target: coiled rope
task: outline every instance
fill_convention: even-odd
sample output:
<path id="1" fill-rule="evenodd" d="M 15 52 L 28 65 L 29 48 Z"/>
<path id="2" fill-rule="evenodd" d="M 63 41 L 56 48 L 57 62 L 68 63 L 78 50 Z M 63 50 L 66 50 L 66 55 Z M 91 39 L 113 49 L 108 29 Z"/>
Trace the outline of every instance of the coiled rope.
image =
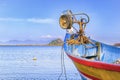
<path id="1" fill-rule="evenodd" d="M 65 79 L 66 80 L 67 80 L 66 69 L 64 61 L 64 47 L 63 46 L 65 45 L 62 45 L 61 52 L 61 73 L 58 78 L 58 80 L 61 80 L 62 75 L 64 75 Z"/>

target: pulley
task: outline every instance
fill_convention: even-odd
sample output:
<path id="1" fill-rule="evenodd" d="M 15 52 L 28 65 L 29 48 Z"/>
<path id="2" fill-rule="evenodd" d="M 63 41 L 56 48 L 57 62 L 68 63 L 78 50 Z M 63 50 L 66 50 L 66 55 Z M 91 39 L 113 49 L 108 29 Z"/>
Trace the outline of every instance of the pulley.
<path id="1" fill-rule="evenodd" d="M 62 14 L 59 20 L 60 27 L 64 29 L 71 29 L 73 22 L 72 21 L 72 17 L 70 15 L 64 14 L 63 16 Z"/>
<path id="2" fill-rule="evenodd" d="M 75 23 L 79 25 L 79 31 L 75 30 L 78 32 L 75 32 L 79 35 L 77 39 L 70 39 L 66 42 L 69 44 L 77 44 L 75 45 L 80 44 L 86 44 L 90 43 L 90 41 L 88 37 L 86 36 L 85 35 L 84 31 L 87 23 L 89 22 L 89 16 L 87 14 L 83 13 L 73 14 L 71 10 L 67 10 L 66 13 L 64 11 L 63 15 L 60 16 L 59 22 L 60 26 L 62 29 L 66 29 L 66 31 L 71 30 L 73 29 L 71 28 L 75 29 L 73 26 L 74 22 Z M 69 33 L 71 34 L 70 31 Z M 78 19 L 79 18 L 81 19 Z"/>

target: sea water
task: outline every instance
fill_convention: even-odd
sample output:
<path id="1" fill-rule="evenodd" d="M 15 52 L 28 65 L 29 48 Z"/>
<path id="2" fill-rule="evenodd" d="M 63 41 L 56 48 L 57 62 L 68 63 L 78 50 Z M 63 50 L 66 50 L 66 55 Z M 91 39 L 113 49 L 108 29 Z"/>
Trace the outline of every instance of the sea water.
<path id="1" fill-rule="evenodd" d="M 61 73 L 61 47 L 57 47 L 39 46 L 1 46 L 0 49 L 0 80 L 58 80 L 58 78 Z M 66 70 L 67 80 L 81 80 L 81 79 L 80 75 L 70 59 L 65 55 L 65 60 L 64 58 Z M 65 79 L 64 73 L 60 79 L 62 80 L 66 80 Z M 35 58 L 36 60 L 33 59 Z"/>

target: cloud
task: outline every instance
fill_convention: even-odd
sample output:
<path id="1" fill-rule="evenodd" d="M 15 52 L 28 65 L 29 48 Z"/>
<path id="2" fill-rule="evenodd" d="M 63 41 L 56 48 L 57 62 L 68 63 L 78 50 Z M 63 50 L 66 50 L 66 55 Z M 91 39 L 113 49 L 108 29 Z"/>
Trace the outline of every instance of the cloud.
<path id="1" fill-rule="evenodd" d="M 10 22 L 8 21 L 17 22 L 28 22 L 42 24 L 55 24 L 56 22 L 54 19 L 48 18 L 43 19 L 39 18 L 29 18 L 25 19 L 19 18 L 0 18 L 0 21 L 5 21 Z"/>
<path id="2" fill-rule="evenodd" d="M 41 38 L 55 38 L 53 36 L 49 35 L 42 35 Z"/>
<path id="3" fill-rule="evenodd" d="M 47 34 L 49 35 L 43 35 L 39 38 L 55 38 L 57 37 Z"/>
<path id="4" fill-rule="evenodd" d="M 47 34 L 49 35 L 43 35 L 39 37 L 42 38 L 55 38 L 53 39 L 58 38 L 64 39 L 63 38 L 63 36 L 54 36 Z"/>
<path id="5" fill-rule="evenodd" d="M 34 18 L 27 19 L 28 22 L 39 23 L 52 24 L 50 23 L 54 24 L 55 22 L 55 20 L 53 19 L 48 18 L 44 19 L 35 18 Z"/>

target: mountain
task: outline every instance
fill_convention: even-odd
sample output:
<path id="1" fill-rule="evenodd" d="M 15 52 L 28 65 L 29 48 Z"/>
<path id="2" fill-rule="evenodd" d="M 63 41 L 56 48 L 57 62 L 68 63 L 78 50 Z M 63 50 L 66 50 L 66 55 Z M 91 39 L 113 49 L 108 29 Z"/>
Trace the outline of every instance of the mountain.
<path id="1" fill-rule="evenodd" d="M 48 44 L 52 41 L 56 39 L 57 38 L 42 38 L 39 40 L 22 40 L 24 41 L 20 40 L 11 40 L 4 42 L 0 41 L 0 45 L 44 45 Z"/>
<path id="2" fill-rule="evenodd" d="M 115 43 L 114 46 L 120 46 L 120 43 Z"/>
<path id="3" fill-rule="evenodd" d="M 52 41 L 47 45 L 52 46 L 62 46 L 63 45 L 63 41 L 59 38 L 57 39 Z"/>

